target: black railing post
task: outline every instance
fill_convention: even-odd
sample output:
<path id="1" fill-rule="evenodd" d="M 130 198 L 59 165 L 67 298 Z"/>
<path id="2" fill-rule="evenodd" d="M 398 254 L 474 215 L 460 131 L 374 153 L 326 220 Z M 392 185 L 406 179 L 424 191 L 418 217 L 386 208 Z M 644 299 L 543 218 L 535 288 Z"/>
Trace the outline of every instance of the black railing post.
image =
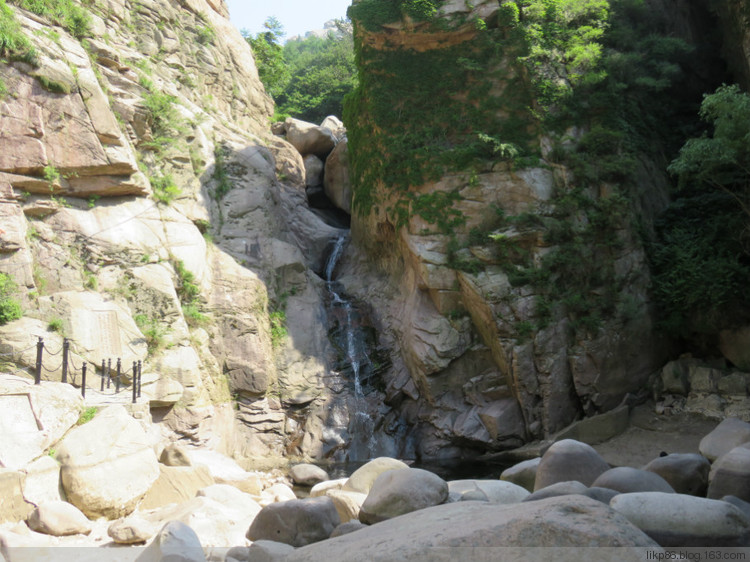
<path id="1" fill-rule="evenodd" d="M 133 374 L 132 379 L 132 402 L 134 405 L 137 401 L 137 385 L 138 381 L 137 362 L 133 360 L 132 369 Z"/>
<path id="2" fill-rule="evenodd" d="M 36 366 L 35 375 L 35 385 L 40 385 L 41 381 L 42 362 L 43 358 L 44 346 L 44 341 L 42 337 L 38 337 L 37 348 Z"/>
<path id="3" fill-rule="evenodd" d="M 137 395 L 139 399 L 141 397 L 142 377 L 142 361 L 138 359 L 138 390 Z"/>
<path id="4" fill-rule="evenodd" d="M 111 358 L 107 360 L 107 389 L 109 389 L 111 385 L 111 374 L 112 362 Z"/>
<path id="5" fill-rule="evenodd" d="M 82 398 L 84 398 L 85 400 L 86 386 L 87 364 L 84 360 L 82 367 L 82 379 L 81 390 Z"/>
<path id="6" fill-rule="evenodd" d="M 116 386 L 116 393 L 119 393 L 120 389 L 121 366 L 121 358 L 118 358 L 117 361 L 117 367 L 116 365 L 117 370 L 116 381 L 115 380 Z"/>
<path id="7" fill-rule="evenodd" d="M 68 339 L 64 337 L 63 342 L 62 371 L 62 382 L 67 384 L 68 371 L 69 349 L 70 343 Z"/>
<path id="8" fill-rule="evenodd" d="M 106 373 L 106 364 L 104 359 L 102 359 L 101 374 L 101 378 L 100 391 L 103 392 L 104 390 L 104 384 Z"/>

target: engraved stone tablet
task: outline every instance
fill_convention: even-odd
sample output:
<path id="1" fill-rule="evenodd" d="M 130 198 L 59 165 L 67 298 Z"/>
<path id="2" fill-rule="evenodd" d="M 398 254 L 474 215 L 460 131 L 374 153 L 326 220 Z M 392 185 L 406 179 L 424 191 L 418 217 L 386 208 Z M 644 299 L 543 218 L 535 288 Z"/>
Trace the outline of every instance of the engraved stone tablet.
<path id="1" fill-rule="evenodd" d="M 113 310 L 95 311 L 96 325 L 96 330 L 95 337 L 98 336 L 99 342 L 98 348 L 105 357 L 120 357 L 122 354 L 122 349 L 117 316 L 117 312 Z"/>

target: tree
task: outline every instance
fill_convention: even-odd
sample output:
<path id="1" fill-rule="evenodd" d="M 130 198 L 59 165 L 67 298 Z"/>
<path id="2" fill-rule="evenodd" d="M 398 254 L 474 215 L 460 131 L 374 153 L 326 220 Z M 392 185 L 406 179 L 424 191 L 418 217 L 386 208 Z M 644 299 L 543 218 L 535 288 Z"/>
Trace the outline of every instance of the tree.
<path id="1" fill-rule="evenodd" d="M 701 137 L 688 140 L 682 148 L 678 156 L 670 165 L 668 170 L 679 177 L 680 185 L 684 186 L 687 182 L 693 182 L 723 191 L 732 196 L 740 206 L 743 212 L 750 217 L 750 95 L 741 91 L 738 85 L 722 85 L 712 94 L 705 94 L 699 113 L 701 119 L 712 125 L 712 134 L 706 133 Z"/>
<path id="2" fill-rule="evenodd" d="M 275 99 L 283 89 L 289 80 L 288 66 L 285 62 L 281 42 L 285 34 L 282 25 L 277 18 L 272 16 L 264 22 L 265 31 L 257 34 L 253 37 L 247 30 L 242 30 L 242 35 L 252 48 L 259 76 L 268 93 Z"/>

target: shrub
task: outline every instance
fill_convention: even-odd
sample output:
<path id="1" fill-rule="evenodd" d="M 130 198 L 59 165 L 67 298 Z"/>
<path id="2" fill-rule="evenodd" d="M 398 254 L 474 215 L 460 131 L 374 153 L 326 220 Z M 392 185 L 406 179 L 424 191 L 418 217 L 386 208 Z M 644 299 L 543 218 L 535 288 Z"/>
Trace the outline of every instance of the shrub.
<path id="1" fill-rule="evenodd" d="M 0 273 L 0 326 L 19 318 L 23 315 L 20 303 L 15 297 L 17 287 L 14 281 L 8 274 Z"/>
<path id="2" fill-rule="evenodd" d="M 77 420 L 77 425 L 82 425 L 92 420 L 95 416 L 98 411 L 98 407 L 92 406 L 83 410 L 79 417 L 78 422 Z"/>
<path id="3" fill-rule="evenodd" d="M 175 199 L 180 196 L 182 192 L 176 184 L 171 174 L 166 174 L 152 177 L 151 181 L 154 197 L 160 203 L 168 204 Z"/>

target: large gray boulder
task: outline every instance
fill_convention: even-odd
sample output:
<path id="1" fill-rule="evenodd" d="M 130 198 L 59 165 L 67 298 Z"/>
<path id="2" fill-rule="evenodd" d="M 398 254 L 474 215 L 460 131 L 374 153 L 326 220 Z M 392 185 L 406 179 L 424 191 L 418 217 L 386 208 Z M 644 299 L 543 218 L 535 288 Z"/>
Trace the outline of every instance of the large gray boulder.
<path id="1" fill-rule="evenodd" d="M 727 418 L 701 440 L 699 446 L 699 452 L 712 462 L 727 453 L 734 448 L 742 444 L 750 441 L 750 423 L 748 423 L 736 418 Z"/>
<path id="2" fill-rule="evenodd" d="M 479 502 L 458 502 L 441 505 L 414 512 L 317 544 L 298 549 L 287 557 L 286 562 L 329 562 L 333 560 L 346 560 L 350 562 L 381 562 L 397 560 L 423 561 L 467 559 L 474 561 L 487 562 L 499 560 L 504 554 L 516 552 L 520 560 L 534 555 L 534 551 L 503 550 L 508 547 L 543 547 L 533 559 L 548 560 L 556 553 L 552 547 L 657 547 L 656 543 L 619 514 L 602 503 L 580 496 L 566 496 L 536 502 L 508 505 Z M 586 556 L 587 549 L 576 549 L 577 561 Z M 617 560 L 622 560 L 629 550 L 619 548 Z M 598 560 L 599 549 L 591 549 L 591 560 Z M 629 559 L 642 560 L 642 550 L 638 557 Z M 445 557 L 437 558 L 442 553 Z"/>
<path id="3" fill-rule="evenodd" d="M 586 486 L 590 486 L 596 478 L 610 468 L 606 461 L 589 445 L 570 439 L 565 439 L 551 445 L 541 458 L 536 474 L 534 492 L 557 482 L 574 481 L 580 482 Z"/>
<path id="4" fill-rule="evenodd" d="M 91 523 L 81 511 L 71 504 L 63 501 L 49 501 L 37 506 L 31 514 L 27 522 L 31 529 L 40 533 L 56 536 L 63 536 L 79 534 L 88 534 L 92 531 Z"/>
<path id="5" fill-rule="evenodd" d="M 579 494 L 584 495 L 588 489 L 585 485 L 577 481 L 567 481 L 563 482 L 557 482 L 541 489 L 535 491 L 528 496 L 522 501 L 526 502 L 535 501 L 561 496 Z"/>
<path id="6" fill-rule="evenodd" d="M 407 469 L 410 467 L 403 462 L 389 457 L 380 457 L 370 461 L 355 471 L 344 484 L 341 489 L 348 491 L 353 491 L 367 494 L 378 476 L 385 471 L 393 469 Z"/>
<path id="7" fill-rule="evenodd" d="M 164 525 L 150 544 L 135 561 L 140 562 L 207 562 L 201 543 L 196 534 L 188 525 L 178 521 L 170 521 Z"/>
<path id="8" fill-rule="evenodd" d="M 674 493 L 674 489 L 660 476 L 654 472 L 628 467 L 615 467 L 603 473 L 593 482 L 592 486 L 611 489 L 622 493 L 656 491 L 657 492 Z"/>
<path id="9" fill-rule="evenodd" d="M 745 445 L 734 448 L 716 461 L 711 468 L 707 497 L 717 499 L 730 494 L 745 501 L 750 501 L 750 444 Z"/>
<path id="10" fill-rule="evenodd" d="M 250 547 L 235 547 L 230 549 L 226 554 L 224 562 L 283 562 L 288 554 L 294 551 L 294 547 L 286 544 L 267 540 L 254 541 Z"/>
<path id="11" fill-rule="evenodd" d="M 457 480 L 448 482 L 450 498 L 456 501 L 470 501 L 475 500 L 506 504 L 522 502 L 529 494 L 529 490 L 512 483 L 498 480 Z"/>
<path id="12" fill-rule="evenodd" d="M 324 186 L 326 195 L 336 207 L 350 214 L 352 207 L 352 187 L 349 174 L 348 153 L 348 144 L 345 138 L 335 148 L 325 161 Z"/>
<path id="13" fill-rule="evenodd" d="M 704 547 L 737 546 L 747 546 L 750 529 L 750 521 L 740 509 L 727 502 L 680 494 L 656 492 L 639 492 L 618 495 L 611 500 L 610 506 L 624 516 L 662 546 L 683 547 L 699 546 Z"/>
<path id="14" fill-rule="evenodd" d="M 312 188 L 321 186 L 323 182 L 324 163 L 321 159 L 313 154 L 311 154 L 304 157 L 305 177 L 305 186 L 308 188 Z"/>
<path id="15" fill-rule="evenodd" d="M 536 458 L 523 461 L 504 470 L 500 476 L 501 480 L 510 482 L 521 486 L 531 492 L 534 488 L 537 470 L 541 461 L 541 457 Z"/>
<path id="16" fill-rule="evenodd" d="M 326 471 L 319 467 L 313 464 L 301 463 L 303 464 L 294 465 L 289 472 L 293 482 L 301 486 L 312 486 L 329 480 L 329 477 Z"/>
<path id="17" fill-rule="evenodd" d="M 140 423 L 130 416 L 123 406 L 111 406 L 100 412 L 89 422 L 73 429 L 58 448 L 56 457 L 61 466 L 61 480 L 68 500 L 90 518 L 103 516 L 113 520 L 131 513 L 159 476 L 159 465 L 150 440 Z"/>
<path id="18" fill-rule="evenodd" d="M 378 476 L 360 509 L 359 518 L 361 522 L 368 524 L 375 523 L 414 511 L 441 504 L 448 499 L 449 490 L 447 482 L 433 473 L 425 470 L 409 468 L 405 470 L 391 470 L 383 473 Z"/>
<path id="19" fill-rule="evenodd" d="M 710 466 L 709 460 L 699 454 L 691 453 L 682 454 L 675 453 L 653 459 L 643 469 L 659 475 L 670 484 L 677 493 L 699 496 L 705 495 L 708 483 L 708 477 Z"/>
<path id="20" fill-rule="evenodd" d="M 295 147 L 300 154 L 304 156 L 313 154 L 323 159 L 332 151 L 336 143 L 335 137 L 329 129 L 321 127 L 317 125 L 292 118 L 287 118 L 285 122 L 287 141 Z"/>
<path id="21" fill-rule="evenodd" d="M 327 497 L 316 497 L 271 504 L 263 508 L 247 530 L 246 537 L 252 541 L 265 540 L 271 540 L 298 547 L 327 539 L 336 526 L 340 524 L 339 516 L 332 500 Z"/>

